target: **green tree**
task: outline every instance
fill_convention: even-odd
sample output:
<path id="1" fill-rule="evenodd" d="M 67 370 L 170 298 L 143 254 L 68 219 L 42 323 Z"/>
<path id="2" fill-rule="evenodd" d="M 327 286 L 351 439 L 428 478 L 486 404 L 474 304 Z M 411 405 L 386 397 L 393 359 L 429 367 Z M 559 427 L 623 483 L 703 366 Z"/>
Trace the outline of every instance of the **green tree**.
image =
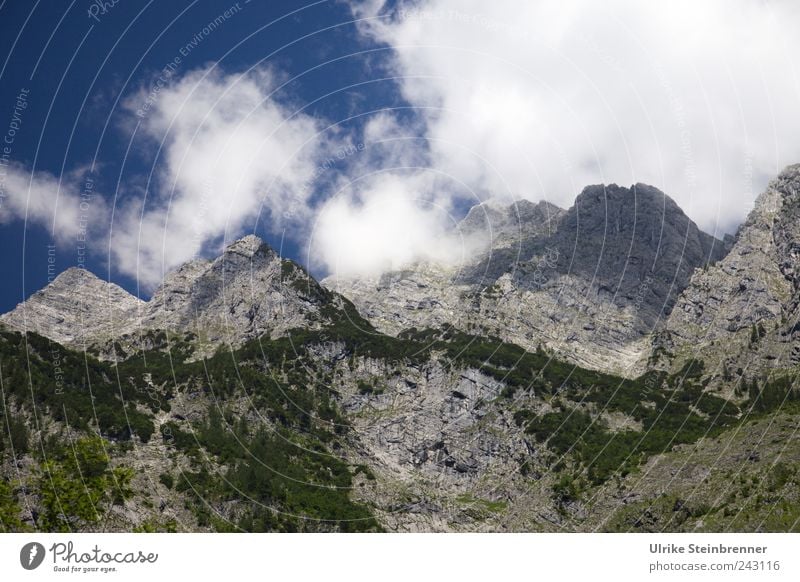
<path id="1" fill-rule="evenodd" d="M 0 479 L 0 533 L 6 533 L 23 531 L 24 527 L 20 519 L 20 508 L 15 498 L 11 485 L 4 479 Z"/>
<path id="2" fill-rule="evenodd" d="M 93 436 L 80 439 L 72 445 L 61 450 L 58 455 L 41 463 L 35 483 L 41 500 L 41 511 L 37 526 L 43 531 L 67 532 L 82 528 L 85 524 L 94 523 L 101 519 L 111 504 L 120 504 L 133 495 L 130 485 L 134 471 L 126 467 L 112 468 L 101 437 Z"/>
<path id="3" fill-rule="evenodd" d="M 728 367 L 727 362 L 723 362 L 723 364 L 722 377 L 724 381 L 729 382 L 733 379 L 733 377 Z"/>

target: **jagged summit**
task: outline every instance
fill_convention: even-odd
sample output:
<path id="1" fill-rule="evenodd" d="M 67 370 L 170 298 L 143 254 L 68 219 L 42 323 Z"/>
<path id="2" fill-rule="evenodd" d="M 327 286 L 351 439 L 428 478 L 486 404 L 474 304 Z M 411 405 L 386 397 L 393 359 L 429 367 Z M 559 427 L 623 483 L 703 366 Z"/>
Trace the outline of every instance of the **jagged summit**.
<path id="1" fill-rule="evenodd" d="M 555 229 L 559 220 L 566 211 L 547 201 L 534 202 L 523 199 L 510 203 L 495 199 L 491 199 L 485 202 L 473 206 L 458 226 L 458 230 L 465 235 L 484 234 L 493 246 L 512 243 L 533 234 L 548 234 Z"/>
<path id="2" fill-rule="evenodd" d="M 485 247 L 457 270 L 427 263 L 368 279 L 339 280 L 331 278 L 323 282 L 352 299 L 361 312 L 381 331 L 394 334 L 412 327 L 435 327 L 445 324 L 472 331 L 493 334 L 534 351 L 540 344 L 581 365 L 630 375 L 642 370 L 641 361 L 649 347 L 646 337 L 673 306 L 677 295 L 688 283 L 693 271 L 724 256 L 724 243 L 699 230 L 672 199 L 654 187 L 639 183 L 627 188 L 613 184 L 586 186 L 568 211 L 544 201 L 536 203 L 524 200 L 502 205 L 496 200 L 473 207 L 459 226 L 461 233 L 486 240 Z"/>
<path id="3" fill-rule="evenodd" d="M 800 298 L 800 163 L 788 167 L 775 178 L 757 199 L 753 209 L 738 231 L 732 248 L 725 258 L 707 270 L 696 272 L 661 330 L 654 338 L 654 351 L 663 356 L 657 364 L 678 366 L 691 356 L 703 359 L 713 366 L 709 373 L 721 374 L 739 370 L 745 377 L 754 377 L 768 370 L 779 370 L 800 364 L 800 334 L 798 302 Z"/>
<path id="4" fill-rule="evenodd" d="M 701 231 L 673 200 L 655 187 L 639 184 L 626 188 L 612 184 L 586 187 L 561 221 L 559 230 L 549 243 L 559 251 L 559 271 L 592 280 L 621 302 L 635 298 L 644 281 L 650 281 L 647 291 L 640 301 L 640 307 L 647 307 L 647 325 L 671 311 L 676 294 L 687 285 L 695 268 L 717 261 L 725 255 L 725 243 Z"/>
<path id="5" fill-rule="evenodd" d="M 12 311 L 0 317 L 5 324 L 20 331 L 34 331 L 60 343 L 81 345 L 97 337 L 111 337 L 140 312 L 145 303 L 113 283 L 102 280 L 86 269 L 71 267 L 60 274 L 45 288 L 35 293 L 26 301 L 20 304 Z"/>
<path id="6" fill-rule="evenodd" d="M 92 281 L 102 282 L 102 280 L 93 273 L 85 268 L 72 266 L 68 268 L 59 274 L 53 279 L 52 284 L 56 286 L 62 285 L 87 283 L 91 284 Z"/>
<path id="7" fill-rule="evenodd" d="M 710 244 L 715 240 L 712 236 L 702 232 L 671 197 L 656 187 L 642 183 L 637 183 L 629 187 L 623 187 L 612 183 L 586 186 L 576 198 L 574 203 L 567 213 L 578 223 L 577 215 L 583 213 L 589 222 L 586 226 L 604 225 L 609 233 L 619 229 L 628 229 L 632 232 L 635 225 L 650 227 L 661 224 L 665 221 L 681 227 L 690 234 L 699 233 L 699 238 Z"/>
<path id="8" fill-rule="evenodd" d="M 270 254 L 275 255 L 275 251 L 257 235 L 251 234 L 233 242 L 226 247 L 224 252 L 238 254 L 249 258 L 261 253 L 266 255 Z"/>
<path id="9" fill-rule="evenodd" d="M 297 284 L 298 279 L 308 279 L 303 270 L 292 262 L 283 259 L 256 235 L 249 235 L 225 247 L 223 254 L 211 261 L 193 261 L 183 266 L 165 280 L 156 291 L 148 305 L 142 324 L 149 328 L 187 330 L 214 344 L 221 342 L 237 343 L 243 339 L 257 336 L 268 332 L 277 336 L 290 328 L 308 326 L 313 315 L 319 312 L 321 305 L 307 294 L 309 283 Z"/>
<path id="10" fill-rule="evenodd" d="M 212 351 L 221 343 L 239 344 L 248 339 L 268 333 L 276 337 L 293 328 L 319 326 L 323 320 L 320 309 L 330 301 L 339 306 L 341 299 L 322 289 L 301 267 L 291 261 L 283 259 L 258 236 L 249 235 L 228 245 L 220 256 L 212 260 L 199 258 L 191 260 L 169 273 L 148 302 L 137 299 L 116 285 L 101 280 L 89 271 L 73 268 L 64 271 L 46 287 L 0 319 L 4 324 L 21 331 L 33 331 L 67 345 L 92 345 L 111 354 L 109 345 L 116 339 L 130 345 L 147 330 L 162 330 L 194 334 L 202 350 Z"/>

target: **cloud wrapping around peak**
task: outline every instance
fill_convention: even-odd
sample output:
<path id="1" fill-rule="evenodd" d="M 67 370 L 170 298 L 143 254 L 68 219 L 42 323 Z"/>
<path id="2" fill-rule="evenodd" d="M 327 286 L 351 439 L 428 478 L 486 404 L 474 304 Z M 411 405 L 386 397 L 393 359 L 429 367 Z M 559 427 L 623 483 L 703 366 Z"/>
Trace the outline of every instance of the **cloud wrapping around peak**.
<path id="1" fill-rule="evenodd" d="M 594 183 L 652 183 L 672 196 L 701 227 L 710 232 L 730 231 L 744 219 L 760 189 L 786 165 L 800 160 L 800 84 L 796 59 L 800 51 L 800 13 L 793 3 L 750 0 L 712 0 L 700 3 L 683 0 L 660 4 L 630 0 L 592 1 L 440 0 L 388 3 L 373 0 L 354 7 L 364 35 L 394 47 L 393 72 L 400 76 L 403 94 L 425 119 L 431 152 L 430 165 L 493 195 L 548 200 L 567 208 L 584 185 Z"/>
<path id="2" fill-rule="evenodd" d="M 146 112 L 140 105 L 149 98 L 145 90 L 127 99 L 125 106 L 152 148 L 159 148 L 154 184 L 149 189 L 151 193 L 146 200 L 136 199 L 122 208 L 114 226 L 112 250 L 121 271 L 138 279 L 145 288 L 153 288 L 172 269 L 206 251 L 208 247 L 253 231 L 257 220 L 276 231 L 288 224 L 300 225 L 308 221 L 310 214 L 309 201 L 314 190 L 309 187 L 318 160 L 336 138 L 319 134 L 323 127 L 317 120 L 276 100 L 273 93 L 280 79 L 270 69 L 258 69 L 245 74 L 225 74 L 212 67 L 190 72 L 159 92 L 155 101 L 151 97 Z"/>
<path id="3" fill-rule="evenodd" d="M 450 196 L 425 196 L 433 190 L 431 186 L 434 175 L 420 172 L 410 175 L 388 172 L 364 178 L 328 199 L 320 211 L 314 227 L 310 244 L 310 257 L 313 264 L 326 270 L 336 277 L 376 276 L 388 271 L 396 270 L 419 261 L 426 261 L 454 266 L 461 264 L 482 241 L 464 239 L 454 230 L 459 218 L 453 213 Z"/>

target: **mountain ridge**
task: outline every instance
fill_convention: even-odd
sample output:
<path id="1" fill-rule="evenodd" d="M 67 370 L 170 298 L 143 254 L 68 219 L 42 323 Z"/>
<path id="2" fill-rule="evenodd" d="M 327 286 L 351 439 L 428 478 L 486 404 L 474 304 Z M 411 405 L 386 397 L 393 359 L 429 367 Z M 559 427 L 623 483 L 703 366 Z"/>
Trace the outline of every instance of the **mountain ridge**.
<path id="1" fill-rule="evenodd" d="M 640 183 L 625 189 L 614 184 L 586 186 L 566 211 L 546 202 L 519 201 L 500 209 L 497 203 L 473 207 L 458 228 L 472 235 L 488 238 L 488 250 L 454 269 L 425 262 L 376 277 L 347 279 L 331 276 L 321 283 L 351 299 L 363 314 L 383 332 L 397 335 L 403 329 L 449 324 L 469 332 L 490 333 L 534 351 L 540 344 L 578 365 L 633 376 L 645 370 L 650 348 L 646 339 L 664 315 L 670 312 L 679 293 L 685 288 L 693 271 L 725 256 L 726 244 L 703 232 L 689 219 L 672 199 L 658 189 Z"/>
<path id="2" fill-rule="evenodd" d="M 737 232 L 731 251 L 716 265 L 703 272 L 697 272 L 680 297 L 677 306 L 653 339 L 653 351 L 656 356 L 662 355 L 660 365 L 673 369 L 690 357 L 704 358 L 715 363 L 717 376 L 730 376 L 734 373 L 740 379 L 785 371 L 800 363 L 800 332 L 797 328 L 800 281 L 798 266 L 800 231 L 800 163 L 784 169 L 757 199 L 752 210 Z"/>
<path id="3" fill-rule="evenodd" d="M 281 257 L 258 236 L 248 235 L 228 245 L 220 256 L 212 260 L 198 258 L 187 262 L 168 274 L 149 300 L 144 302 L 114 284 L 100 279 L 90 272 L 76 268 L 68 269 L 46 287 L 8 313 L 0 316 L 0 321 L 19 331 L 33 331 L 67 345 L 91 347 L 103 357 L 116 359 L 118 347 L 125 353 L 135 349 L 140 337 L 147 331 L 166 331 L 189 335 L 202 347 L 197 353 L 211 354 L 221 344 L 239 345 L 245 341 L 264 334 L 280 335 L 293 328 L 303 327 L 316 328 L 325 317 L 322 307 L 332 302 L 338 309 L 344 306 L 343 300 L 321 288 L 300 265 Z M 78 305 L 69 305 L 67 296 L 77 296 Z"/>
<path id="4" fill-rule="evenodd" d="M 320 285 L 300 265 L 281 257 L 255 234 L 230 243 L 218 258 L 191 260 L 168 274 L 148 302 L 139 300 L 116 285 L 71 268 L 0 319 L 9 328 L 36 331 L 66 345 L 90 347 L 104 357 L 117 358 L 115 343 L 126 353 L 135 350 L 143 332 L 160 330 L 190 335 L 207 355 L 223 344 L 237 345 L 264 334 L 279 336 L 294 328 L 317 328 L 325 318 L 323 307 L 332 301 L 341 310 L 350 302 L 380 332 L 395 335 L 412 328 L 452 326 L 469 333 L 494 335 L 532 351 L 543 348 L 580 366 L 634 377 L 652 366 L 678 368 L 685 357 L 658 363 L 660 355 L 682 351 L 681 345 L 705 347 L 703 340 L 686 330 L 697 323 L 683 316 L 688 312 L 713 308 L 714 294 L 702 300 L 703 288 L 722 283 L 709 283 L 703 274 L 728 269 L 732 247 L 743 257 L 756 257 L 762 249 L 785 249 L 772 261 L 771 276 L 781 295 L 753 304 L 772 315 L 746 318 L 734 331 L 750 334 L 752 326 L 779 319 L 793 293 L 789 280 L 794 272 L 792 217 L 785 218 L 772 241 L 772 220 L 778 216 L 784 198 L 772 185 L 759 198 L 734 239 L 725 243 L 701 231 L 671 198 L 655 187 L 637 183 L 626 189 L 615 184 L 586 186 L 566 211 L 546 201 L 522 200 L 506 205 L 494 199 L 472 207 L 456 228 L 465 237 L 486 239 L 487 246 L 456 268 L 430 263 L 418 263 L 399 270 L 359 279 L 326 278 Z M 793 331 L 781 328 L 782 338 L 764 340 L 763 345 L 784 344 Z M 799 170 L 791 165 L 773 183 L 780 184 Z M 743 248 L 742 238 L 762 236 Z M 739 368 L 741 363 L 731 358 L 724 366 Z M 712 331 L 711 341 L 720 341 L 724 334 Z M 800 349 L 792 348 L 795 360 L 800 356 Z"/>

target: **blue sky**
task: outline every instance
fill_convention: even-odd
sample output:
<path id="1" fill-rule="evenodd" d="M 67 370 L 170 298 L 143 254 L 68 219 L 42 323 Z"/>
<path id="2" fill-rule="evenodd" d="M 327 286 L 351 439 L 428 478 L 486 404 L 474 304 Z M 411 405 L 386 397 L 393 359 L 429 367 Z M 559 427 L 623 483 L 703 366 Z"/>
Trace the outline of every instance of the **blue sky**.
<path id="1" fill-rule="evenodd" d="M 167 272 L 195 256 L 215 256 L 225 243 L 253 231 L 318 275 L 366 276 L 424 259 L 458 264 L 471 249 L 451 229 L 471 205 L 492 198 L 546 200 L 566 208 L 587 184 L 646 182 L 668 193 L 701 228 L 718 236 L 735 231 L 768 181 L 786 165 L 800 161 L 800 74 L 795 56 L 800 53 L 800 7 L 787 0 L 680 0 L 662 4 L 617 0 L 599 3 L 588 0 L 385 0 L 298 2 L 265 1 L 129 2 L 0 0 L 0 238 L 1 313 L 45 285 L 49 276 L 78 263 L 146 298 Z"/>
<path id="2" fill-rule="evenodd" d="M 83 191 L 84 176 L 91 175 L 96 191 L 107 197 L 118 191 L 117 182 L 140 182 L 153 167 L 151 145 L 135 140 L 126 156 L 131 132 L 121 127 L 131 115 L 121 113 L 119 99 L 148 87 L 166 66 L 180 56 L 175 78 L 213 62 L 226 72 L 242 71 L 265 59 L 289 78 L 301 75 L 285 87 L 282 97 L 301 107 L 310 104 L 304 113 L 316 118 L 341 120 L 365 111 L 403 104 L 392 81 L 339 91 L 344 86 L 374 80 L 381 53 L 358 54 L 377 45 L 356 35 L 348 7 L 340 2 L 325 1 L 307 5 L 295 2 L 151 2 L 145 5 L 122 0 L 103 12 L 89 2 L 37 2 L 5 1 L 0 8 L 0 54 L 7 57 L 0 75 L 0 125 L 5 132 L 21 89 L 30 92 L 13 140 L 11 158 L 29 170 L 46 171 L 57 177 L 78 170 L 79 176 L 67 177 Z M 56 241 L 44 225 L 16 220 L 0 225 L 0 242 L 4 251 L 0 267 L 0 313 L 47 283 L 48 245 L 56 243 L 56 272 L 78 263 L 77 240 Z M 117 272 L 100 239 L 108 225 L 95 225 L 86 264 L 89 269 L 137 293 L 136 278 Z M 282 243 L 285 255 L 301 258 L 298 242 L 265 229 L 263 223 L 250 226 L 276 247 Z M 228 9 L 235 12 L 206 36 L 202 30 Z M 329 98 L 323 97 L 334 90 L 339 92 Z"/>

